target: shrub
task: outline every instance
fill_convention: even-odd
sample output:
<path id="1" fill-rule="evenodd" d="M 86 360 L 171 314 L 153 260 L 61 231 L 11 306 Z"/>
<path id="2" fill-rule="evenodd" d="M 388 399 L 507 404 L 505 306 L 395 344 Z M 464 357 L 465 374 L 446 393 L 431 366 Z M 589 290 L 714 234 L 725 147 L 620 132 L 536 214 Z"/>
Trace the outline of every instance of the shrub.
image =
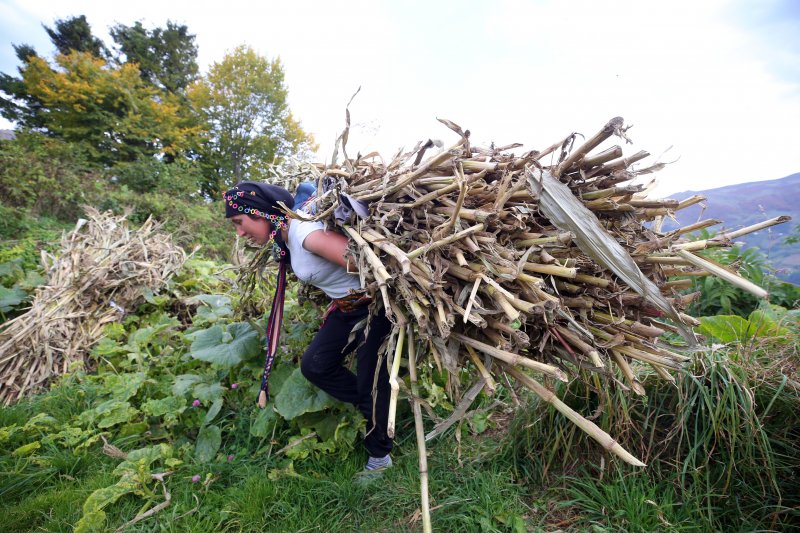
<path id="1" fill-rule="evenodd" d="M 5 207 L 21 210 L 31 215 L 50 215 L 62 220 L 74 220 L 80 213 L 80 205 L 88 201 L 92 197 L 97 185 L 97 175 L 80 153 L 73 145 L 33 132 L 18 132 L 15 139 L 0 142 L 0 198 Z"/>

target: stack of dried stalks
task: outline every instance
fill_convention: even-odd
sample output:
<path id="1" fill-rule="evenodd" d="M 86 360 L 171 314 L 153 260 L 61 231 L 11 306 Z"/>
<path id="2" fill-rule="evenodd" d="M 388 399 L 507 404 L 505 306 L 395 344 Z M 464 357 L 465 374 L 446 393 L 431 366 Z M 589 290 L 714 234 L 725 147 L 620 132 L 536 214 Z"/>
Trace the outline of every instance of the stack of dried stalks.
<path id="1" fill-rule="evenodd" d="M 340 225 L 349 236 L 360 261 L 360 273 L 377 300 L 381 300 L 396 325 L 388 353 L 393 394 L 389 431 L 393 431 L 400 359 L 414 335 L 437 366 L 450 372 L 449 392 L 460 402 L 455 414 L 427 435 L 432 438 L 463 413 L 482 388 L 492 393 L 498 373 L 510 375 L 559 410 L 607 449 L 632 465 L 643 465 L 597 426 L 569 408 L 532 375 L 563 381 L 576 377 L 598 384 L 593 375 L 609 380 L 637 394 L 644 394 L 633 367 L 644 364 L 664 379 L 675 380 L 671 374 L 690 359 L 660 338 L 669 331 L 681 334 L 690 347 L 696 342 L 691 328 L 697 322 L 682 312 L 697 294 L 683 295 L 677 291 L 690 286 L 687 276 L 718 275 L 763 298 L 767 293 L 725 268 L 698 257 L 694 252 L 708 247 L 730 245 L 731 240 L 750 231 L 785 221 L 786 217 L 700 242 L 688 242 L 685 234 L 720 222 L 711 219 L 668 233 L 657 232 L 658 220 L 704 199 L 696 196 L 685 200 L 647 199 L 644 186 L 630 183 L 637 177 L 660 169 L 661 164 L 634 171 L 631 166 L 649 155 L 644 151 L 625 158 L 619 145 L 594 154 L 592 150 L 614 135 L 627 140 L 622 118 L 616 117 L 579 147 L 573 134 L 546 149 L 516 156 L 508 152 L 520 145 L 484 149 L 470 145 L 469 133 L 449 121 L 442 121 L 460 136 L 459 142 L 425 159 L 431 141 L 386 163 L 376 154 L 347 158 L 342 165 L 320 165 L 305 170 L 319 179 L 318 214 L 312 218 Z M 352 198 L 368 203 L 370 214 L 365 221 L 352 215 L 344 224 L 334 219 L 334 210 Z M 458 390 L 459 371 L 466 366 L 475 370 L 475 385 L 465 393 Z"/>
<path id="2" fill-rule="evenodd" d="M 84 360 L 93 344 L 99 339 L 106 324 L 120 319 L 125 310 L 135 307 L 142 300 L 145 291 L 158 291 L 187 258 L 184 251 L 173 243 L 170 236 L 159 231 L 159 225 L 150 219 L 136 230 L 129 229 L 125 217 L 86 208 L 88 220 L 81 219 L 73 231 L 62 236 L 59 254 L 55 257 L 44 253 L 42 257 L 48 279 L 47 284 L 38 289 L 29 311 L 7 323 L 0 332 L 0 401 L 7 404 L 47 384 L 49 380 L 66 372 L 73 362 Z"/>

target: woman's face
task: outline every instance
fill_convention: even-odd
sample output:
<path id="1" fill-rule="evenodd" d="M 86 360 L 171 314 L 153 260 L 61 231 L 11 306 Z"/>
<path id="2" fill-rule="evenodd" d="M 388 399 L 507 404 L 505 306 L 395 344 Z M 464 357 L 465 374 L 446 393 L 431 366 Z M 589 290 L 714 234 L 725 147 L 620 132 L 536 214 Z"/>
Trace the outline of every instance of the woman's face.
<path id="1" fill-rule="evenodd" d="M 263 245 L 270 241 L 271 225 L 265 218 L 259 217 L 251 217 L 245 214 L 238 214 L 230 218 L 235 228 L 238 235 L 251 241 L 256 244 Z"/>

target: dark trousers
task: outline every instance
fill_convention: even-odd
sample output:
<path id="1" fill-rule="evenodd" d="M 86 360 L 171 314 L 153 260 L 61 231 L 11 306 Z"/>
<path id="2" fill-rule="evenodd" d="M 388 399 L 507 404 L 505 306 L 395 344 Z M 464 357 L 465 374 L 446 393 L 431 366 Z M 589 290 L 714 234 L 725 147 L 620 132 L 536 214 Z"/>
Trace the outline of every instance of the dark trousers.
<path id="1" fill-rule="evenodd" d="M 354 325 L 367 317 L 369 309 L 365 306 L 347 313 L 335 308 L 329 315 L 303 355 L 301 363 L 302 374 L 312 383 L 338 400 L 354 404 L 365 417 L 367 434 L 364 443 L 366 450 L 371 456 L 380 457 L 387 455 L 392 450 L 392 441 L 387 435 L 387 424 L 390 389 L 385 357 L 379 370 L 373 411 L 373 398 L 372 393 L 379 348 L 391 329 L 391 322 L 382 314 L 373 318 L 370 324 L 366 341 L 362 343 L 364 336 L 363 328 L 356 336 L 352 343 L 347 342 Z M 356 348 L 356 375 L 342 365 L 343 359 Z"/>

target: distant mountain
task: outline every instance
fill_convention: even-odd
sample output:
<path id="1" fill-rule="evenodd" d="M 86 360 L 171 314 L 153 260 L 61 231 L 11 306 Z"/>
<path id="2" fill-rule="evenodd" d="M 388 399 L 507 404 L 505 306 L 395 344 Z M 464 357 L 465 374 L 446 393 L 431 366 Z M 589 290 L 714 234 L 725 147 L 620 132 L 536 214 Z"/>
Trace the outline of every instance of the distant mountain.
<path id="1" fill-rule="evenodd" d="M 720 220 L 724 223 L 708 229 L 718 233 L 722 228 L 733 230 L 761 222 L 780 215 L 791 215 L 792 221 L 742 237 L 736 241 L 741 242 L 747 247 L 758 247 L 760 251 L 768 256 L 770 263 L 778 270 L 777 277 L 800 285 L 800 244 L 788 245 L 782 243 L 800 222 L 800 172 L 783 178 L 767 181 L 752 182 L 699 191 L 688 191 L 670 195 L 674 199 L 683 200 L 695 194 L 703 195 L 708 199 L 701 204 L 688 207 L 675 213 L 679 223 L 669 221 L 662 229 L 667 230 L 685 226 L 698 221 L 711 218 Z"/>

